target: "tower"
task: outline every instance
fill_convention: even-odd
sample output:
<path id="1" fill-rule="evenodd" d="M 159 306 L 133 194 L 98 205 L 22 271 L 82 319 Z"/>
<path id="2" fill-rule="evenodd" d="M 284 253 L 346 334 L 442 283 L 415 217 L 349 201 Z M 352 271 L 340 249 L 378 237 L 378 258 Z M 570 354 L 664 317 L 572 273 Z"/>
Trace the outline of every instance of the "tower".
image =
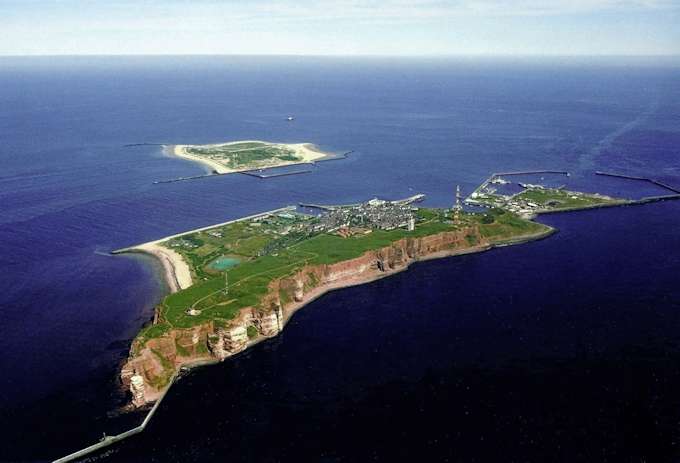
<path id="1" fill-rule="evenodd" d="M 459 224 L 460 220 L 460 213 L 462 209 L 461 200 L 460 187 L 458 184 L 456 190 L 456 195 L 455 204 L 453 208 L 454 216 L 454 222 Z"/>

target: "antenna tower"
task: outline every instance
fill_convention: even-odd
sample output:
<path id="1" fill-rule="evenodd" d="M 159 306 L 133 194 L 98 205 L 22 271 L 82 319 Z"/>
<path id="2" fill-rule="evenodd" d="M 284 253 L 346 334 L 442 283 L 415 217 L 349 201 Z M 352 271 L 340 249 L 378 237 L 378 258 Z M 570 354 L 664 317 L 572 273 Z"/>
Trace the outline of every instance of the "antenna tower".
<path id="1" fill-rule="evenodd" d="M 457 223 L 461 222 L 460 221 L 460 212 L 462 208 L 461 203 L 460 185 L 457 185 L 456 190 L 456 199 L 454 207 L 454 221 Z"/>

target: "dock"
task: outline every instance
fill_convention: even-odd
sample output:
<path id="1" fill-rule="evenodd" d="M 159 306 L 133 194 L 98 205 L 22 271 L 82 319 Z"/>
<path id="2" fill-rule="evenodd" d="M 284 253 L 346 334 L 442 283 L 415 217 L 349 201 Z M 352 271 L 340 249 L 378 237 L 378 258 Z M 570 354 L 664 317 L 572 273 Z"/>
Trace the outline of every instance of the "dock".
<path id="1" fill-rule="evenodd" d="M 517 171 L 505 172 L 493 173 L 490 178 L 501 176 L 526 175 L 541 174 L 557 174 L 561 175 L 570 176 L 570 172 L 566 171 L 556 170 L 530 170 L 526 171 Z"/>
<path id="2" fill-rule="evenodd" d="M 545 174 L 552 174 L 563 175 L 568 177 L 571 175 L 569 171 L 545 169 L 540 169 L 536 170 L 514 171 L 493 173 L 485 180 L 469 195 L 463 200 L 467 204 L 477 205 L 479 203 L 472 198 L 481 191 L 485 190 L 489 184 L 493 183 L 495 179 L 506 176 L 528 175 Z"/>
<path id="3" fill-rule="evenodd" d="M 360 203 L 347 204 L 341 205 L 326 205 L 307 203 L 300 203 L 299 206 L 301 207 L 318 209 L 322 210 L 331 211 L 339 208 L 348 207 L 355 207 L 360 205 Z M 406 205 L 411 204 L 417 202 L 423 201 L 426 195 L 422 194 L 417 194 L 412 196 L 398 200 L 390 201 L 392 203 L 400 205 Z"/>

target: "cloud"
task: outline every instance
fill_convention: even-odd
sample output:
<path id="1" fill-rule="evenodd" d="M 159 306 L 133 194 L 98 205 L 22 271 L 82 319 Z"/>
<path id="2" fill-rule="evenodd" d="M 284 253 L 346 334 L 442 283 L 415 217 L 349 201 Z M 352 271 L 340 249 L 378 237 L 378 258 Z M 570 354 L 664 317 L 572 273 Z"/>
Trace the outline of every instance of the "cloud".
<path id="1" fill-rule="evenodd" d="M 353 53 L 355 49 L 366 53 L 401 52 L 422 53 L 509 51 L 534 52 L 538 50 L 573 52 L 578 41 L 581 51 L 633 50 L 622 38 L 636 38 L 640 52 L 677 52 L 677 29 L 672 25 L 680 16 L 680 0 L 360 0 L 110 0 L 106 2 L 67 0 L 0 0 L 0 15 L 3 19 L 3 27 L 0 31 L 0 54 L 25 53 L 154 53 L 231 52 L 248 53 L 323 52 L 328 51 Z"/>
<path id="2" fill-rule="evenodd" d="M 635 12 L 669 10 L 680 10 L 680 0 L 367 0 L 243 0 L 239 1 L 197 0 L 115 0 L 107 2 L 90 2 L 74 0 L 47 1 L 43 0 L 3 0 L 0 13 L 32 10 L 48 12 L 57 12 L 66 17 L 101 16 L 146 18 L 153 20 L 164 18 L 186 19 L 191 18 L 202 18 L 208 22 L 212 18 L 246 21 L 296 21 L 319 20 L 415 20 L 473 16 L 527 16 L 588 14 L 602 12 Z"/>

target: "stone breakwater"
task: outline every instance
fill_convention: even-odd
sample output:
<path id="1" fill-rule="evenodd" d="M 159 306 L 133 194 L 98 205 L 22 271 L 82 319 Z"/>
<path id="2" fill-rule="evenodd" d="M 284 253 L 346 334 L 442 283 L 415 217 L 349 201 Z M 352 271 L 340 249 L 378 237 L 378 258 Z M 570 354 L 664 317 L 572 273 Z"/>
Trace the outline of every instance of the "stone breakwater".
<path id="1" fill-rule="evenodd" d="M 270 283 L 268 291 L 257 306 L 243 308 L 236 317 L 223 327 L 212 321 L 186 329 L 173 329 L 158 338 L 148 340 L 144 346 L 138 339 L 133 344 L 130 356 L 121 371 L 121 379 L 124 386 L 129 389 L 134 406 L 142 406 L 159 398 L 180 368 L 221 361 L 264 339 L 277 335 L 295 311 L 329 291 L 372 281 L 405 270 L 412 262 L 487 250 L 497 244 L 481 236 L 476 226 L 463 229 L 415 238 L 404 238 L 382 248 L 367 252 L 356 258 L 332 264 L 308 265 L 285 277 L 274 280 Z M 516 243 L 546 236 L 553 231 L 549 229 L 541 233 L 516 238 L 511 242 Z M 157 313 L 156 322 L 163 316 Z"/>

